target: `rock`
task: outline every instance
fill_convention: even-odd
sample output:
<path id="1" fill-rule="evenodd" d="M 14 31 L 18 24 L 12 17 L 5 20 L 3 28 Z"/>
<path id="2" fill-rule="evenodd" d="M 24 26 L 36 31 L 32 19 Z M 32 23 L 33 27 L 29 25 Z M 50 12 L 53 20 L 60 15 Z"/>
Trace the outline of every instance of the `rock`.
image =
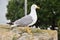
<path id="1" fill-rule="evenodd" d="M 17 27 L 12 30 L 9 28 L 11 28 L 10 25 L 6 25 L 8 24 L 4 25 L 0 25 L 0 40 L 58 40 L 57 31 L 55 30 L 43 30 L 36 28 L 31 28 L 33 35 L 30 34 L 26 32 L 24 27 Z"/>

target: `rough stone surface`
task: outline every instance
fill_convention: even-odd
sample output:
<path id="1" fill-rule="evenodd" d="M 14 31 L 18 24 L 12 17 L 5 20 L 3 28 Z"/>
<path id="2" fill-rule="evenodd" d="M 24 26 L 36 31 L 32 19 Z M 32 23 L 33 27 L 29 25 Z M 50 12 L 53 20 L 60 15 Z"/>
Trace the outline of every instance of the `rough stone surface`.
<path id="1" fill-rule="evenodd" d="M 26 32 L 25 28 L 23 27 L 18 27 L 17 29 L 17 27 L 12 30 L 11 29 L 10 25 L 4 24 L 6 25 L 0 25 L 0 40 L 58 40 L 57 37 L 58 39 L 57 32 L 56 30 L 43 30 L 35 28 L 31 28 L 33 34 L 32 35 Z"/>

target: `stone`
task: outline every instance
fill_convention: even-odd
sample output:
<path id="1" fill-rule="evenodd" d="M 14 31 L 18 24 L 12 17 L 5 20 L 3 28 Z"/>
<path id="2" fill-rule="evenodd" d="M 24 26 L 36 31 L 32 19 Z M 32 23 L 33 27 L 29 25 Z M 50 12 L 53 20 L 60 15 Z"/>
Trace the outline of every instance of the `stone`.
<path id="1" fill-rule="evenodd" d="M 26 32 L 24 28 L 25 27 L 17 27 L 12 30 L 9 28 L 11 28 L 10 25 L 0 25 L 0 40 L 58 40 L 58 34 L 56 30 L 43 30 L 36 28 L 31 28 L 33 34 L 32 35 Z"/>

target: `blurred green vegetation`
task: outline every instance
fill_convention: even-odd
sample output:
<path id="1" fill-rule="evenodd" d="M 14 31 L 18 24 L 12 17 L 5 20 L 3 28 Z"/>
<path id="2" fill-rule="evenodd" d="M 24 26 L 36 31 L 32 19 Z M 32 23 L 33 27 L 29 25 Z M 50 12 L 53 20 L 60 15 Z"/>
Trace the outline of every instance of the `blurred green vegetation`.
<path id="1" fill-rule="evenodd" d="M 13 22 L 17 19 L 18 19 L 24 16 L 24 0 L 10 0 L 7 6 L 8 9 L 6 10 L 8 11 L 6 15 L 7 19 L 9 19 Z"/>
<path id="2" fill-rule="evenodd" d="M 52 26 L 54 27 L 57 26 L 59 27 L 59 31 L 58 29 L 59 33 L 60 36 L 60 0 L 26 0 L 28 1 L 27 5 L 28 3 L 28 13 L 27 11 L 28 15 L 30 12 L 30 8 L 32 4 L 37 4 L 40 8 L 40 10 L 37 10 L 38 20 L 35 25 L 41 27 L 39 28 L 44 28 L 44 29 L 51 25 Z M 8 11 L 6 15 L 7 19 L 9 19 L 13 22 L 18 19 L 24 16 L 24 0 L 10 0 L 7 6 L 7 11 Z M 60 40 L 60 38 L 58 39 Z"/>

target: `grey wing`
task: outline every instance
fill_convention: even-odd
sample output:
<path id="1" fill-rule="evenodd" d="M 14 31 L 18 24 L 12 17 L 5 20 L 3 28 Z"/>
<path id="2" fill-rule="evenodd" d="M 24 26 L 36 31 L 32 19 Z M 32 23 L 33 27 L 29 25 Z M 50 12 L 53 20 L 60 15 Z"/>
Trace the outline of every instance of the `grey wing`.
<path id="1" fill-rule="evenodd" d="M 23 17 L 22 18 L 15 21 L 14 24 L 21 25 L 22 26 L 26 26 L 32 23 L 33 21 L 31 16 L 29 15 Z"/>

